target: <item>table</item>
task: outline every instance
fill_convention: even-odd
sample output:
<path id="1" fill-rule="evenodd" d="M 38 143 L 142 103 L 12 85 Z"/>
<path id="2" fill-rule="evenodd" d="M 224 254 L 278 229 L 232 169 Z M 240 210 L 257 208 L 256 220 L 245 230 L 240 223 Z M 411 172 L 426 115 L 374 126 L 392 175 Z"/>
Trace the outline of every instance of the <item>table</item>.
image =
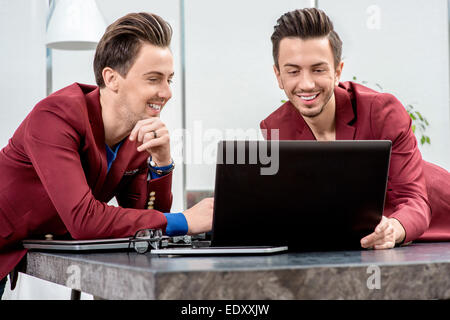
<path id="1" fill-rule="evenodd" d="M 32 276 L 72 288 L 74 293 L 82 291 L 104 299 L 367 299 L 450 299 L 450 243 L 416 243 L 407 246 L 386 250 L 371 250 L 328 252 L 285 253 L 262 256 L 214 256 L 192 257 L 162 257 L 132 252 L 110 252 L 78 254 L 30 251 L 27 255 L 24 272 Z"/>

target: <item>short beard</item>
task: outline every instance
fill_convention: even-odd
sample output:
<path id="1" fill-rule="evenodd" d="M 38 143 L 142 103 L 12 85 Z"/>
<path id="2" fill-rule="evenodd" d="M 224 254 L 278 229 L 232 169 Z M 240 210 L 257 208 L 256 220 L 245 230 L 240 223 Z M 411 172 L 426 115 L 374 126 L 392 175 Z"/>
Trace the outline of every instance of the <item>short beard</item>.
<path id="1" fill-rule="evenodd" d="M 124 106 L 121 110 L 120 115 L 122 120 L 125 124 L 127 131 L 131 132 L 136 125 L 138 121 L 146 119 L 146 117 L 131 112 L 128 108 Z"/>
<path id="2" fill-rule="evenodd" d="M 312 115 L 309 115 L 301 113 L 303 117 L 312 118 L 314 118 L 318 116 L 322 113 L 326 106 L 328 104 L 332 97 L 334 93 L 334 90 L 331 90 L 330 95 L 326 101 L 322 106 L 318 112 Z"/>

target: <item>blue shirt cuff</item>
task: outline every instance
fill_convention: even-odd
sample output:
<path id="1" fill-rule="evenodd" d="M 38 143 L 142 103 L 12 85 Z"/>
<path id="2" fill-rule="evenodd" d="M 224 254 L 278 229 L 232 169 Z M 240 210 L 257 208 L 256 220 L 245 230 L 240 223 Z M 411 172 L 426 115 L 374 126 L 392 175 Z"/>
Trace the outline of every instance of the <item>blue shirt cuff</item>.
<path id="1" fill-rule="evenodd" d="M 183 213 L 163 213 L 166 217 L 167 221 L 166 234 L 168 236 L 179 236 L 186 235 L 188 231 L 188 226 L 187 221 Z"/>
<path id="2" fill-rule="evenodd" d="M 149 170 L 149 175 L 148 180 L 155 179 L 162 177 L 165 174 L 160 175 L 155 172 Z M 173 167 L 173 163 L 170 164 L 166 166 L 160 167 L 154 167 L 154 169 L 161 170 L 167 170 Z"/>

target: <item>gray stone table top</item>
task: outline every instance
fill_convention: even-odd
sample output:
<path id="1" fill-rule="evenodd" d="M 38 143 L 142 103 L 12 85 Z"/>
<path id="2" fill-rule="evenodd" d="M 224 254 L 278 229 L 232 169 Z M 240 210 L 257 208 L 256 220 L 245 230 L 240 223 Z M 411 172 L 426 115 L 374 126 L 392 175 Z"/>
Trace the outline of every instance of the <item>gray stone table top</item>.
<path id="1" fill-rule="evenodd" d="M 111 252 L 74 254 L 31 251 L 27 254 L 25 272 L 29 275 L 60 284 L 106 299 L 450 299 L 450 243 L 418 243 L 387 250 L 371 250 L 328 252 L 288 253 L 260 256 L 240 256 L 162 257 L 132 252 Z"/>

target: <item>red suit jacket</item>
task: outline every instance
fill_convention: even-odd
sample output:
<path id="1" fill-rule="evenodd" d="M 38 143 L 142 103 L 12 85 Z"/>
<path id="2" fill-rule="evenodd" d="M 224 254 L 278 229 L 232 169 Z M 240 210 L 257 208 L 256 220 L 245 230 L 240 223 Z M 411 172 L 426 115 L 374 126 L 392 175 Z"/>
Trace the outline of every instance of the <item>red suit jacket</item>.
<path id="1" fill-rule="evenodd" d="M 406 233 L 405 243 L 414 240 L 450 240 L 450 173 L 444 169 L 424 161 L 417 147 L 417 141 L 411 129 L 411 120 L 405 109 L 395 97 L 389 94 L 377 92 L 352 82 L 344 82 L 335 87 L 336 111 L 335 121 L 336 131 L 336 140 L 392 140 L 392 149 L 384 213 L 385 216 L 398 219 L 405 229 Z M 266 139 L 271 139 L 271 129 L 279 129 L 279 140 L 315 140 L 313 133 L 296 108 L 288 101 L 259 124 Z"/>
<path id="2" fill-rule="evenodd" d="M 22 239 L 35 237 L 50 233 L 54 235 L 63 235 L 69 233 L 75 239 L 89 239 L 133 236 L 137 230 L 148 228 L 166 228 L 167 220 L 162 212 L 169 212 L 172 201 L 171 187 L 172 179 L 171 174 L 147 182 L 147 152 L 138 153 L 136 143 L 125 139 L 108 174 L 104 132 L 98 87 L 75 83 L 51 95 L 37 104 L 16 131 L 6 147 L 0 151 L 0 170 L 2 178 L 0 194 L 0 279 L 4 278 L 18 263 L 27 252 L 19 243 Z M 158 210 L 146 210 L 149 193 L 155 197 L 154 206 Z M 115 195 L 120 207 L 106 205 Z"/>

